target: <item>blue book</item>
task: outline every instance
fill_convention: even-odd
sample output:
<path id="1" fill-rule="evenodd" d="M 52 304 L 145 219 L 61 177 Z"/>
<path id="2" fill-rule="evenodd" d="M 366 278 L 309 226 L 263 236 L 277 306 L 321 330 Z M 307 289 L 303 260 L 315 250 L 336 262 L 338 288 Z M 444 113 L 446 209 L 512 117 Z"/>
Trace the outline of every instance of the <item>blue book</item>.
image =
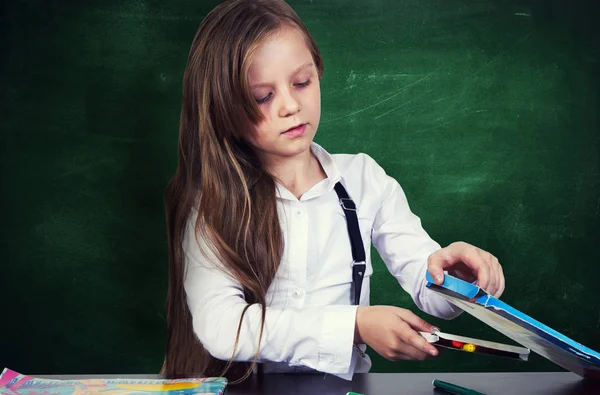
<path id="1" fill-rule="evenodd" d="M 452 276 L 445 274 L 443 285 L 437 286 L 428 271 L 426 275 L 428 288 L 441 295 L 453 304 L 470 314 L 517 342 L 562 367 L 583 377 L 595 378 L 600 380 L 600 353 L 588 348 L 527 315 L 496 298 L 488 294 L 482 289 L 475 285 Z"/>

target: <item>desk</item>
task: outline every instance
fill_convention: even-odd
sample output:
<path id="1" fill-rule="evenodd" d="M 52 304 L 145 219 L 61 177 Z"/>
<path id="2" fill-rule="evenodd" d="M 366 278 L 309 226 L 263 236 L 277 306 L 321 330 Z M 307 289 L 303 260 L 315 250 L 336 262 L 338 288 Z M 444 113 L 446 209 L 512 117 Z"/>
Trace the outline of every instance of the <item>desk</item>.
<path id="1" fill-rule="evenodd" d="M 330 375 L 312 374 L 266 374 L 263 378 L 254 377 L 246 383 L 228 387 L 224 395 L 345 395 L 349 390 L 367 395 L 442 395 L 447 393 L 433 389 L 432 382 L 435 378 L 477 390 L 488 395 L 572 395 L 600 395 L 600 381 L 585 380 L 575 374 L 568 372 L 528 372 L 524 373 L 380 373 L 356 374 L 352 383 Z M 90 375 L 64 376 L 37 376 L 39 377 L 63 379 L 75 379 L 101 377 L 108 378 L 162 378 L 158 375 L 112 375 L 94 376 Z"/>

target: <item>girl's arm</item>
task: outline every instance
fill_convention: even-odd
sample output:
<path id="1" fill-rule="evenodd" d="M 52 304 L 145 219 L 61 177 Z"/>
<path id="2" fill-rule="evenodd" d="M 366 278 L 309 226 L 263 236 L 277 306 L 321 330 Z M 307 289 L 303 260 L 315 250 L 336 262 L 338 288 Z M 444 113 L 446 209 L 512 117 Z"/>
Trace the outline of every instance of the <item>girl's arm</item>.
<path id="1" fill-rule="evenodd" d="M 390 272 L 398 281 L 402 288 L 410 294 L 415 303 L 422 311 L 440 318 L 450 319 L 459 315 L 462 311 L 444 299 L 427 288 L 425 276 L 427 268 L 428 258 L 431 254 L 441 248 L 439 244 L 432 240 L 422 227 L 420 219 L 410 210 L 405 194 L 397 181 L 388 175 L 373 159 L 367 162 L 367 166 L 372 166 L 371 172 L 376 180 L 376 185 L 382 185 L 382 202 L 373 224 L 372 241 Z"/>
<path id="2" fill-rule="evenodd" d="M 193 225 L 189 225 L 183 245 L 186 256 L 186 267 L 185 287 L 189 307 L 192 315 L 194 332 L 207 350 L 217 359 L 228 360 L 233 357 L 234 361 L 252 361 L 256 355 L 261 324 L 261 308 L 257 303 L 249 307 L 244 317 L 235 354 L 233 354 L 236 336 L 242 311 L 247 306 L 240 283 L 223 271 L 223 267 L 203 239 L 199 238 L 200 245 L 195 241 Z M 259 362 L 286 362 L 293 366 L 302 365 L 322 372 L 334 374 L 347 373 L 351 364 L 353 341 L 355 333 L 356 306 L 330 306 L 304 309 L 300 310 L 289 307 L 283 309 L 267 307 L 264 330 L 258 358 Z"/>

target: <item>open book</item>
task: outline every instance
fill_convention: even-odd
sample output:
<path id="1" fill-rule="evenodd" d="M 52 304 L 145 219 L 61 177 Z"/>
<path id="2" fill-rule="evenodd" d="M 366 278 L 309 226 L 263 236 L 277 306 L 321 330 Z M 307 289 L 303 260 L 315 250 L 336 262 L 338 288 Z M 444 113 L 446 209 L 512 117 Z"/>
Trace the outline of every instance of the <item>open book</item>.
<path id="1" fill-rule="evenodd" d="M 167 380 L 156 379 L 95 379 L 73 380 L 56 380 L 37 378 L 23 375 L 9 369 L 5 369 L 0 375 L 0 395 L 77 395 L 92 394 L 115 395 L 151 395 L 199 394 L 223 395 L 227 382 L 226 378 L 202 378 Z"/>
<path id="2" fill-rule="evenodd" d="M 428 271 L 426 275 L 428 288 L 438 293 L 455 305 L 522 345 L 541 355 L 560 366 L 581 376 L 600 379 L 600 353 L 588 348 L 534 319 L 494 297 L 488 294 L 477 286 L 447 274 L 444 277 L 444 282 L 440 287 L 435 283 Z"/>

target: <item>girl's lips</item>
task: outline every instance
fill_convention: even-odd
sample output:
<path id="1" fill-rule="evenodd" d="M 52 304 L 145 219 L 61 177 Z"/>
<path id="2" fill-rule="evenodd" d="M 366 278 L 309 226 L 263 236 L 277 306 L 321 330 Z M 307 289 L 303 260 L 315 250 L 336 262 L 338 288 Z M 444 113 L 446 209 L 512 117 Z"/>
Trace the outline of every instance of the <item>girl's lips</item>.
<path id="1" fill-rule="evenodd" d="M 295 127 L 291 128 L 284 132 L 282 134 L 292 138 L 301 136 L 305 133 L 306 125 L 307 124 L 302 124 Z"/>

